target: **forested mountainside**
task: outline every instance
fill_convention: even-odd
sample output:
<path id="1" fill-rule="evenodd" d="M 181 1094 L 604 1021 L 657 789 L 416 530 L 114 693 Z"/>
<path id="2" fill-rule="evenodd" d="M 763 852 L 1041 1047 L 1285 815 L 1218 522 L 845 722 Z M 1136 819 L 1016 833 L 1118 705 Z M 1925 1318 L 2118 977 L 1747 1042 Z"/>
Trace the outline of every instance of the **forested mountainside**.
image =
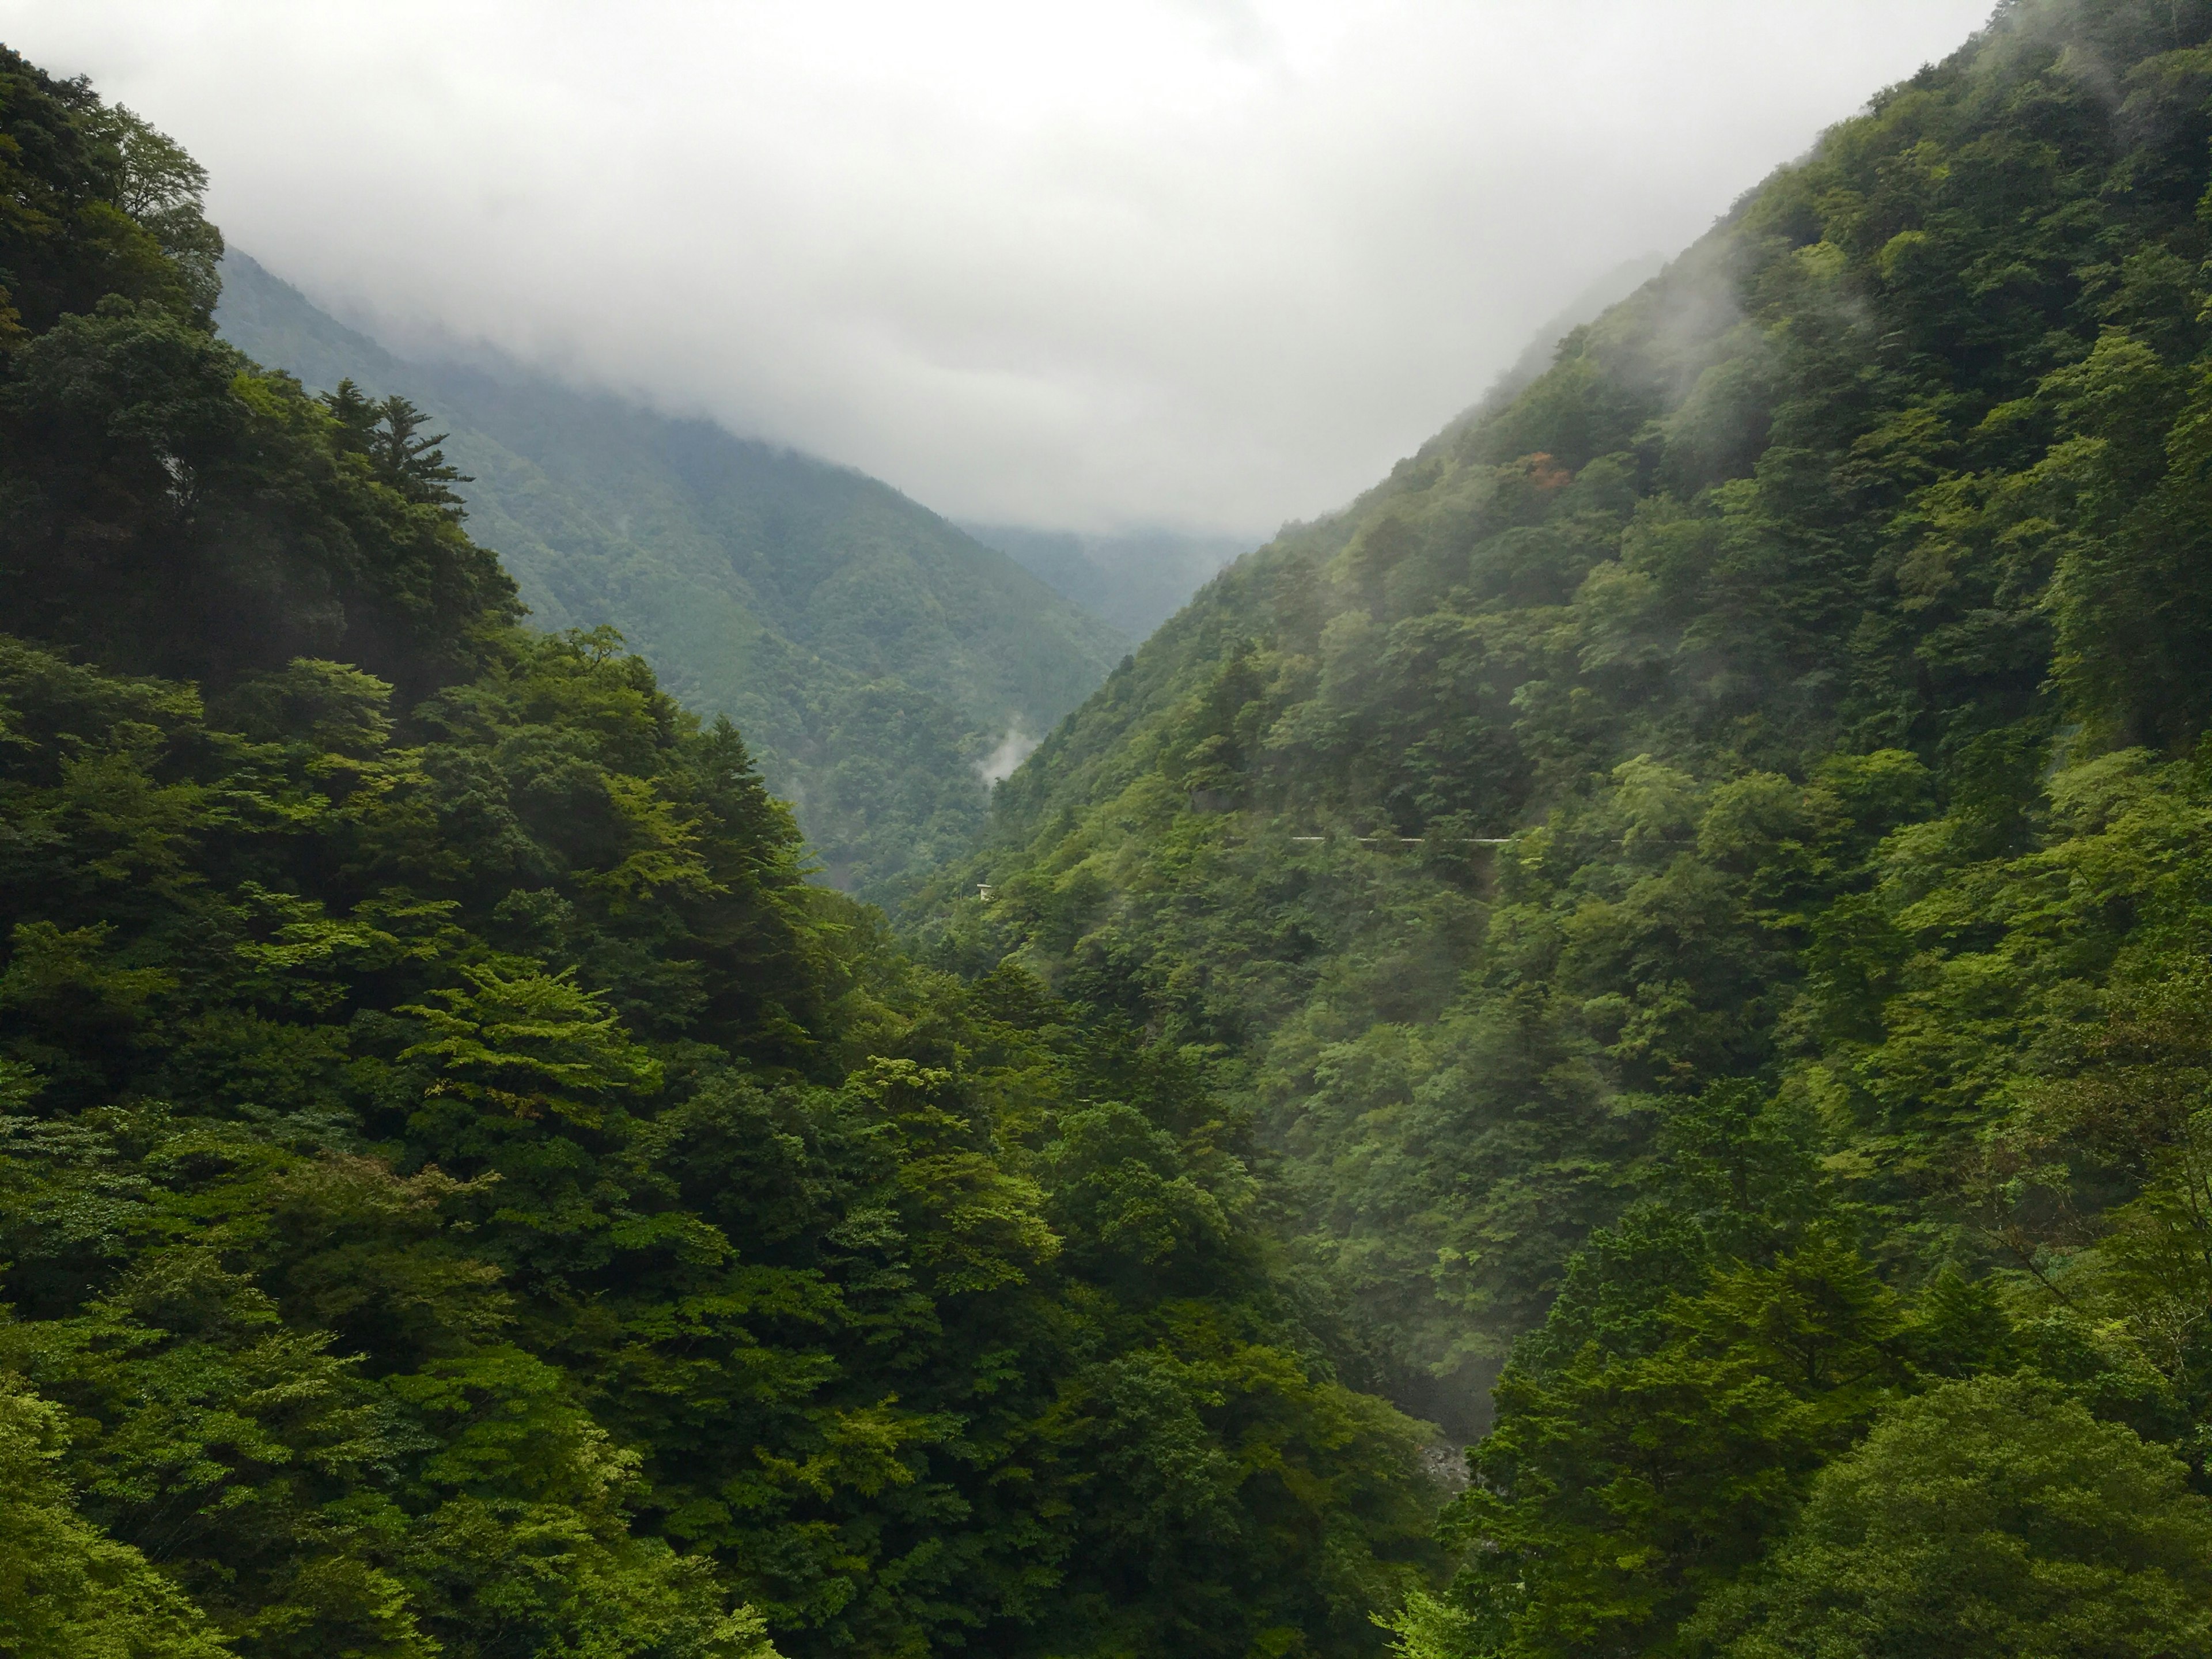
<path id="1" fill-rule="evenodd" d="M 461 528 L 447 461 L 360 398 L 317 398 L 212 334 L 221 240 L 199 214 L 200 170 L 135 116 L 0 51 L 0 1650 L 15 1659 L 421 1658 L 699 1659 L 784 1655 L 1365 1655 L 1385 1640 L 1372 1621 L 1437 1565 L 1422 1426 L 1340 1382 L 1275 1279 L 1238 1138 L 1179 1050 L 1091 1022 L 1012 969 L 964 983 L 900 956 L 875 911 L 804 878 L 801 840 L 731 723 L 690 715 L 607 631 L 526 632 L 508 576 Z"/>
<path id="2" fill-rule="evenodd" d="M 1206 580 L 1256 542 L 1156 530 L 1093 536 L 1012 526 L 965 523 L 961 527 L 980 542 L 1001 551 L 1079 605 L 1119 629 L 1133 641 L 1146 638 L 1183 605 Z"/>
<path id="3" fill-rule="evenodd" d="M 993 843 L 939 884 L 927 947 L 971 975 L 1018 964 L 1079 1011 L 1182 1048 L 1256 1129 L 1262 1200 L 1350 1376 L 1476 1442 L 1446 1526 L 1459 1577 L 1399 1620 L 1408 1656 L 2212 1653 L 2212 1526 L 2203 1498 L 2212 1420 L 2212 7 L 2191 0 L 2015 0 L 1953 58 L 1888 90 L 1752 193 L 1666 272 L 1561 344 L 1540 379 L 1443 432 L 1340 516 L 1291 531 L 1216 580 L 1000 787 Z"/>
<path id="4" fill-rule="evenodd" d="M 1098 684 L 1128 641 L 1022 568 L 878 480 L 770 445 L 738 439 L 707 421 L 672 419 L 615 396 L 582 392 L 485 350 L 465 360 L 404 361 L 333 318 L 234 249 L 223 258 L 217 332 L 252 357 L 326 392 L 349 379 L 375 399 L 403 394 L 426 410 L 424 435 L 440 435 L 475 540 L 498 553 L 541 629 L 614 625 L 684 706 L 737 722 L 774 790 L 789 799 L 830 879 L 849 890 L 884 894 L 904 874 L 958 855 L 986 819 L 985 763 L 1011 734 L 1033 742 Z"/>

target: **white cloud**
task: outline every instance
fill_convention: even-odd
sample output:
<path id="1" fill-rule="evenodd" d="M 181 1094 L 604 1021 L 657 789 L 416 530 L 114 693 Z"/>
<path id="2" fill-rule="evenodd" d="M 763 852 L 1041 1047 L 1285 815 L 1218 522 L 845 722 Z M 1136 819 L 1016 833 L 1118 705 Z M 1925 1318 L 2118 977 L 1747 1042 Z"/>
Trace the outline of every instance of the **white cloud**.
<path id="1" fill-rule="evenodd" d="M 1743 191 L 1877 89 L 1954 47 L 1984 15 L 1989 0 L 0 0 L 0 32 L 35 62 L 94 81 L 185 142 L 214 172 L 210 210 L 233 240 L 306 288 L 404 337 L 482 338 L 561 371 L 864 467 L 951 516 L 1095 529 L 1142 521 L 1246 533 L 1340 503 L 1474 397 L 1566 297 L 1614 261 L 1686 243 Z"/>
<path id="2" fill-rule="evenodd" d="M 1039 745 L 1039 739 L 1030 736 L 1018 723 L 1007 732 L 988 756 L 978 763 L 978 773 L 987 785 L 995 785 L 1010 776 Z"/>

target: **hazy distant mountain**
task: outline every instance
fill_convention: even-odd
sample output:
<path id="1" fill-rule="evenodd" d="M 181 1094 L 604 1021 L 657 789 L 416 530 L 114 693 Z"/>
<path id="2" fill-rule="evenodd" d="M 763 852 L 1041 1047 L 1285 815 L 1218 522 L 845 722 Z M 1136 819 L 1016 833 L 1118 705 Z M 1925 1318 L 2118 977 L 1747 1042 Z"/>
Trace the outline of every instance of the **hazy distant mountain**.
<path id="1" fill-rule="evenodd" d="M 1254 540 L 1224 537 L 1198 537 L 1158 529 L 1104 537 L 963 520 L 959 526 L 975 539 L 1006 554 L 1064 596 L 1139 641 L 1148 637 L 1224 567 L 1257 544 Z M 1595 318 L 1659 273 L 1666 262 L 1653 252 L 1607 270 L 1565 303 L 1536 332 L 1516 361 L 1498 376 L 1475 410 L 1500 406 L 1549 368 L 1563 336 Z"/>
<path id="2" fill-rule="evenodd" d="M 1227 563 L 1258 544 L 1237 538 L 1191 536 L 1167 531 L 1149 531 L 1102 537 L 1008 526 L 963 522 L 960 527 L 978 541 L 1006 553 L 1067 599 L 1141 641 L 1182 607 L 1200 587 Z"/>
<path id="3" fill-rule="evenodd" d="M 218 326 L 241 350 L 321 390 L 349 377 L 373 393 L 400 392 L 426 409 L 463 472 L 472 536 L 500 553 L 541 627 L 616 625 L 690 707 L 735 720 L 840 884 L 869 889 L 956 852 L 981 818 L 987 769 L 1001 771 L 1099 683 L 1128 641 L 1008 557 L 866 475 L 606 395 L 580 392 L 490 353 L 460 361 L 405 361 L 337 320 L 249 258 L 234 252 L 226 259 Z"/>

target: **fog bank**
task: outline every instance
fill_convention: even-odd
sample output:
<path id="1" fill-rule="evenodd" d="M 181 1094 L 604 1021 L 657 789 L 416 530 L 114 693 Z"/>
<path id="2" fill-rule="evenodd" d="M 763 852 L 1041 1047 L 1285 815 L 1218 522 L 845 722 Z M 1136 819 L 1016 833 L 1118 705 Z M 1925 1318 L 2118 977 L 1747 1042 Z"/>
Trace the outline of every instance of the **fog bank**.
<path id="1" fill-rule="evenodd" d="M 1624 258 L 1686 243 L 1747 187 L 1886 83 L 1954 47 L 1985 15 L 1988 0 L 1413 0 L 1368 3 L 1158 0 L 1048 7 L 972 0 L 924 7 L 830 0 L 802 7 L 680 0 L 331 3 L 304 0 L 0 0 L 0 33 L 49 69 L 82 73 L 185 143 L 214 172 L 210 210 L 233 238 L 314 295 L 416 349 L 481 338 L 543 367 L 865 468 L 950 516 L 1098 532 L 1142 524 L 1244 537 L 1341 502 L 1473 398 L 1578 289 Z"/>

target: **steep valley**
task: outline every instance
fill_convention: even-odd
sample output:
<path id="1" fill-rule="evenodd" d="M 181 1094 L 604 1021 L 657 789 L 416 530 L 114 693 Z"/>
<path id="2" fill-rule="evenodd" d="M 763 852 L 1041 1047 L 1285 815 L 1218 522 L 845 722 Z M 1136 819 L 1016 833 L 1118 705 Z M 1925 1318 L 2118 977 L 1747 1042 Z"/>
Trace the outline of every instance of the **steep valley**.
<path id="1" fill-rule="evenodd" d="M 1019 567 L 878 481 L 767 443 L 739 440 L 704 419 L 673 419 L 613 395 L 583 393 L 487 349 L 428 361 L 404 360 L 337 320 L 244 253 L 227 254 L 216 323 L 224 339 L 320 392 L 350 379 L 375 399 L 399 392 L 419 403 L 457 470 L 473 535 L 501 556 L 540 629 L 615 626 L 687 706 L 738 721 L 777 792 L 791 800 L 830 879 L 845 888 L 888 895 L 906 875 L 954 855 L 983 822 L 988 759 L 1011 734 L 1039 737 L 1095 686 L 1128 642 Z"/>
<path id="2" fill-rule="evenodd" d="M 221 246 L 190 156 L 129 111 L 0 52 L 0 1655 L 144 1659 L 2212 1659 L 2212 0 L 2005 0 L 1985 28 L 1777 169 L 1677 258 L 1601 283 L 1502 383 L 1352 503 L 1198 578 L 1226 548 L 1152 544 L 1127 618 L 1167 617 L 1134 651 L 1013 562 L 864 477 L 482 362 L 403 362 Z M 1115 552 L 1074 537 L 1020 546 L 1074 589 Z"/>

